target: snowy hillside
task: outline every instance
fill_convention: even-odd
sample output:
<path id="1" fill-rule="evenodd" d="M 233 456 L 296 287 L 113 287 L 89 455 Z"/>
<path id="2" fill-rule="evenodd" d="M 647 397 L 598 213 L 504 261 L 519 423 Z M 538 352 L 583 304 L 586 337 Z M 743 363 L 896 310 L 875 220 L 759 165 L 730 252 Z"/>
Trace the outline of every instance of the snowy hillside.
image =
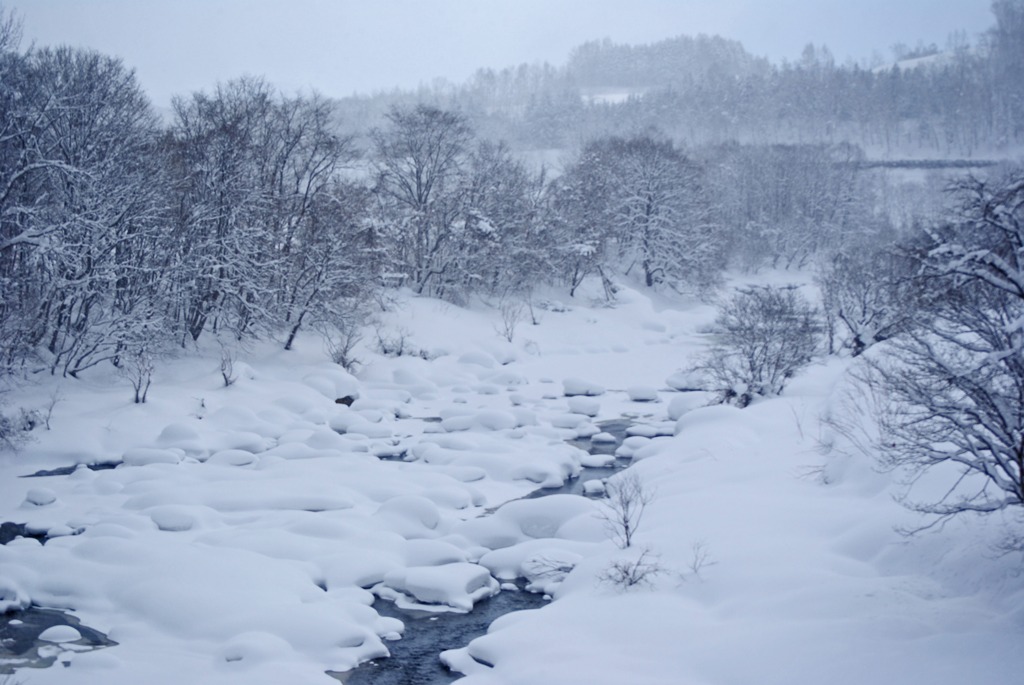
<path id="1" fill-rule="evenodd" d="M 625 288 L 611 307 L 581 291 L 571 300 L 564 294 L 536 299 L 536 324 L 521 319 L 506 341 L 499 311 L 400 295 L 356 353 L 365 364 L 354 376 L 327 361 L 318 338 L 300 336 L 292 352 L 267 343 L 238 356 L 226 388 L 218 353 L 160 362 L 146 404 L 133 404 L 128 384 L 114 375 L 38 386 L 8 396 L 8 404 L 53 412 L 30 445 L 0 457 L 0 521 L 25 524 L 27 534 L 0 546 L 0 606 L 62 608 L 118 644 L 94 650 L 76 627 L 51 628 L 30 658 L 54 660 L 50 668 L 17 671 L 11 682 L 48 684 L 227 683 L 327 683 L 364 661 L 384 656 L 407 627 L 371 608 L 375 595 L 429 611 L 466 611 L 521 577 L 552 597 L 541 609 L 505 615 L 470 645 L 444 653 L 444 661 L 467 674 L 466 685 L 605 683 L 721 685 L 1016 682 L 1023 667 L 1024 597 L 1019 558 L 989 553 L 1001 533 L 999 518 L 960 518 L 941 530 L 906 538 L 894 529 L 928 522 L 894 502 L 900 473 L 883 473 L 821 419 L 851 419 L 861 407 L 849 401 L 848 357 L 815 362 L 778 397 L 742 409 L 709 405 L 706 393 L 675 391 L 666 381 L 704 350 L 715 308 L 698 302 L 667 301 Z M 650 500 L 630 548 L 617 546 L 601 498 L 570 495 L 518 499 L 539 488 L 553 488 L 610 459 L 582 451 L 567 439 L 602 439 L 599 423 L 623 417 L 631 421 L 631 435 L 619 449 L 633 464 L 595 492 L 632 479 Z M 400 339 L 406 355 L 388 358 L 376 352 L 376 338 Z M 635 568 L 647 568 L 633 587 L 615 582 L 616 569 Z M 30 665 L 0 650 L 0 669 Z M 23 476 L 81 463 L 68 475 Z"/>

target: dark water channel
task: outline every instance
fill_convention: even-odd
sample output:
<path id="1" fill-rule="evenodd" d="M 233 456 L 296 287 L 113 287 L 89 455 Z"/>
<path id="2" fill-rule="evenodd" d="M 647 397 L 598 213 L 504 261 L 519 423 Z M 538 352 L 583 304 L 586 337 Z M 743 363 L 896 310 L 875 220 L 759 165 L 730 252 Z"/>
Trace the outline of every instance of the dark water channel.
<path id="1" fill-rule="evenodd" d="M 403 610 L 390 601 L 377 598 L 373 606 L 379 614 L 400 619 L 407 626 L 401 639 L 387 644 L 391 657 L 369 661 L 347 673 L 330 673 L 346 685 L 449 685 L 462 676 L 447 669 L 438 656 L 445 650 L 464 647 L 475 638 L 484 635 L 492 621 L 510 612 L 539 608 L 548 602 L 541 595 L 525 591 L 525 583 L 517 579 L 516 590 L 503 590 L 493 597 L 477 603 L 471 612 L 462 614 L 449 612 L 438 613 Z M 613 465 L 598 468 L 584 467 L 579 476 L 559 487 L 536 490 L 523 499 L 530 499 L 559 494 L 583 495 L 583 483 L 588 480 L 609 478 L 628 465 L 629 459 L 617 459 Z M 625 437 L 631 421 L 621 418 L 597 424 L 601 430 L 614 436 L 616 442 L 594 443 L 587 437 L 569 442 L 593 454 L 613 454 Z"/>
<path id="2" fill-rule="evenodd" d="M 19 669 L 30 668 L 46 668 L 55 664 L 63 653 L 87 651 L 117 645 L 102 633 L 80 623 L 79 619 L 65 611 L 31 605 L 23 609 L 0 614 L 0 676 L 12 675 Z M 49 537 L 45 530 L 37 530 L 24 523 L 8 521 L 0 523 L 0 545 L 5 545 L 18 538 L 34 539 L 45 545 Z M 43 632 L 54 626 L 70 626 L 79 632 L 80 639 L 58 644 L 38 638 Z M 48 470 L 43 470 L 20 477 L 27 478 L 37 478 L 69 475 L 78 469 L 80 464 Z M 116 467 L 119 461 L 86 465 L 91 470 L 102 470 Z"/>
<path id="3" fill-rule="evenodd" d="M 615 462 L 605 467 L 584 467 L 578 477 L 568 480 L 562 487 L 536 490 L 528 495 L 523 499 L 533 499 L 558 494 L 565 494 L 584 495 L 583 484 L 590 480 L 601 480 L 611 477 L 629 465 L 630 460 L 617 458 Z M 626 432 L 633 422 L 625 419 L 616 419 L 599 423 L 598 426 L 602 432 L 610 434 L 615 438 L 615 442 L 604 442 L 594 443 L 588 438 L 581 438 L 569 441 L 569 443 L 594 455 L 613 455 L 626 437 Z"/>
<path id="4" fill-rule="evenodd" d="M 119 461 L 111 461 L 86 464 L 78 464 L 59 467 L 47 470 L 40 470 L 33 473 L 21 476 L 21 478 L 36 478 L 41 477 L 64 476 L 70 475 L 83 466 L 93 471 L 110 470 L 118 467 L 123 462 Z"/>
<path id="5" fill-rule="evenodd" d="M 387 644 L 391 657 L 366 662 L 347 674 L 331 674 L 347 685 L 437 685 L 453 683 L 461 675 L 450 672 L 441 662 L 439 656 L 442 651 L 463 647 L 472 640 L 486 633 L 488 626 L 500 616 L 515 611 L 540 608 L 547 601 L 540 595 L 522 590 L 522 584 L 517 584 L 518 590 L 503 590 L 493 597 L 478 602 L 470 613 L 438 613 L 399 609 L 392 601 L 377 599 L 372 606 L 382 615 L 397 618 L 405 623 L 406 629 L 401 639 Z"/>
<path id="6" fill-rule="evenodd" d="M 11 675 L 19 668 L 46 668 L 55 664 L 60 654 L 69 651 L 81 652 L 116 645 L 102 633 L 81 624 L 77 618 L 63 611 L 31 606 L 21 611 L 0 615 L 0 676 Z M 80 639 L 58 645 L 38 638 L 44 631 L 55 626 L 70 626 L 76 629 L 80 635 Z"/>

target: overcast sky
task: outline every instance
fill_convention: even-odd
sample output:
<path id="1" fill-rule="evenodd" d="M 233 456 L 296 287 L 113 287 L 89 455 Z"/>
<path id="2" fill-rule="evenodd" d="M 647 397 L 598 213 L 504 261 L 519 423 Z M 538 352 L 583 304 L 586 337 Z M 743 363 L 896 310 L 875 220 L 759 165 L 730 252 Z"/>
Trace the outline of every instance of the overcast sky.
<path id="1" fill-rule="evenodd" d="M 120 57 L 133 68 L 156 105 L 167 105 L 172 94 L 186 94 L 243 74 L 262 75 L 287 92 L 311 87 L 331 97 L 416 86 L 442 76 L 457 83 L 482 66 L 498 68 L 528 62 L 564 63 L 573 47 L 587 40 L 609 37 L 617 42 L 646 43 L 681 34 L 713 33 L 741 41 L 750 52 L 776 60 L 796 60 L 806 43 L 827 44 L 838 61 L 870 59 L 874 51 L 888 57 L 892 44 L 944 43 L 951 32 L 963 30 L 971 41 L 993 23 L 989 0 L 0 0 L 0 4 L 19 13 L 24 23 L 24 44 L 86 46 Z"/>

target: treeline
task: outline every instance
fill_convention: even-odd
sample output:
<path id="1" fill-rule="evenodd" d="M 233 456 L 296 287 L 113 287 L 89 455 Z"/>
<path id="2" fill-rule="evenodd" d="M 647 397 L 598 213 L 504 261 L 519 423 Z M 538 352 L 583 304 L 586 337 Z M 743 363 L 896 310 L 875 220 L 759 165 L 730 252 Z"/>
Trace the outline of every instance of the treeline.
<path id="1" fill-rule="evenodd" d="M 482 69 L 466 84 L 422 89 L 416 96 L 465 112 L 482 132 L 500 131 L 518 148 L 578 148 L 586 139 L 615 132 L 636 133 L 654 127 L 691 146 L 738 141 L 767 144 L 848 143 L 888 156 L 976 156 L 1024 142 L 1024 8 L 1020 0 L 999 0 L 993 4 L 995 26 L 972 45 L 965 37 L 952 37 L 945 51 L 929 48 L 914 52 L 899 49 L 900 63 L 870 68 L 854 64 L 838 65 L 826 46 L 807 45 L 799 61 L 775 65 L 747 53 L 739 43 L 716 37 L 679 37 L 641 46 L 619 45 L 606 40 L 587 43 L 576 49 L 565 66 L 527 65 L 502 70 Z M 388 94 L 373 98 L 351 99 L 344 106 L 364 111 L 399 96 Z"/>
<path id="2" fill-rule="evenodd" d="M 208 338 L 231 341 L 273 336 L 289 349 L 301 329 L 320 331 L 345 357 L 345 340 L 380 287 L 399 286 L 460 303 L 475 295 L 525 300 L 538 284 L 563 284 L 572 292 L 589 276 L 599 277 L 612 296 L 617 278 L 631 278 L 647 286 L 697 292 L 713 289 L 725 267 L 804 266 L 821 254 L 895 231 L 902 219 L 892 208 L 908 205 L 873 173 L 864 171 L 860 149 L 846 144 L 750 145 L 731 143 L 688 150 L 655 128 L 628 136 L 598 135 L 585 139 L 557 175 L 526 165 L 510 147 L 474 124 L 472 113 L 419 103 L 393 105 L 373 127 L 360 130 L 346 108 L 315 95 L 285 96 L 260 79 L 244 78 L 175 100 L 169 122 L 157 118 L 130 69 L 113 57 L 74 48 L 18 50 L 18 25 L 9 15 L 0 25 L 0 362 L 8 374 L 41 371 L 74 376 L 102 362 L 144 370 L 155 355 Z"/>

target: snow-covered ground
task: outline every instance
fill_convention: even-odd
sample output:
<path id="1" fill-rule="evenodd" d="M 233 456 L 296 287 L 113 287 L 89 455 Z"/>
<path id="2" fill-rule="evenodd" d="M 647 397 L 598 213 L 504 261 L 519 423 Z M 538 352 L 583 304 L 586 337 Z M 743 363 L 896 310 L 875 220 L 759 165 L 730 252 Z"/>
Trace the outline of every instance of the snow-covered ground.
<path id="1" fill-rule="evenodd" d="M 671 391 L 665 381 L 701 351 L 714 308 L 700 303 L 671 303 L 626 288 L 613 308 L 578 298 L 537 310 L 539 325 L 521 321 L 510 344 L 500 336 L 498 312 L 403 296 L 380 320 L 381 335 L 400 338 L 422 355 L 385 358 L 363 349 L 364 368 L 354 377 L 329 362 L 312 336 L 287 353 L 269 344 L 239 356 L 236 383 L 224 388 L 218 355 L 167 360 L 159 366 L 146 405 L 132 405 L 129 386 L 111 375 L 23 390 L 8 397 L 9 404 L 45 408 L 58 392 L 49 427 L 19 453 L 0 455 L 0 521 L 23 522 L 52 536 L 46 544 L 19 538 L 0 548 L 0 605 L 24 603 L 71 609 L 84 625 L 106 632 L 118 646 L 78 652 L 69 628 L 50 633 L 62 667 L 20 672 L 14 678 L 37 685 L 80 683 L 331 683 L 326 671 L 345 671 L 385 652 L 404 626 L 373 611 L 371 590 L 410 606 L 463 612 L 512 576 L 525 576 L 554 596 L 542 609 L 506 615 L 466 648 L 445 653 L 445 660 L 468 673 L 467 685 L 531 685 L 580 682 L 718 685 L 1017 682 L 1024 669 L 1024 588 L 1019 557 L 990 553 L 1002 530 L 999 518 L 954 520 L 940 532 L 906 538 L 893 529 L 922 523 L 893 500 L 900 488 L 820 422 L 822 415 L 850 412 L 844 358 L 815 364 L 796 379 L 783 397 L 741 409 L 703 405 L 702 396 Z M 659 433 L 679 415 L 674 437 L 631 438 L 635 473 L 653 498 L 631 549 L 615 546 L 594 500 L 568 495 L 513 501 L 539 487 L 554 486 L 575 475 L 588 456 L 564 440 L 598 433 L 597 422 L 625 415 Z M 613 564 L 645 554 L 661 573 L 626 591 L 605 580 Z M 66 476 L 20 478 L 43 468 L 123 460 L 116 470 L 79 469 Z M 566 398 L 566 391 L 588 391 L 594 396 Z M 357 394 L 351 408 L 334 400 Z M 575 567 L 565 578 L 551 569 Z"/>

